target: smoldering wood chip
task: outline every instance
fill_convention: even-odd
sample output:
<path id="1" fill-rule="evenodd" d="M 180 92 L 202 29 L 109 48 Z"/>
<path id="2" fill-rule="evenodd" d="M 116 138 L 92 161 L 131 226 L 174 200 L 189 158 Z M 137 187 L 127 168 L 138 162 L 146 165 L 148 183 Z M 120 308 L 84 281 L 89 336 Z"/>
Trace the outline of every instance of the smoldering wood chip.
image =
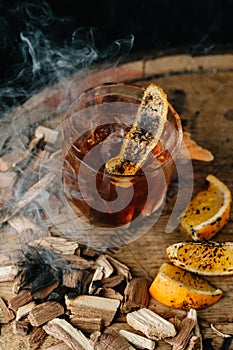
<path id="1" fill-rule="evenodd" d="M 45 264 L 38 266 L 35 269 L 31 279 L 32 284 L 31 291 L 33 295 L 37 292 L 47 287 L 52 286 L 55 282 L 56 286 L 54 289 L 58 286 L 60 280 L 59 275 L 57 272 L 52 269 L 49 265 Z"/>
<path id="2" fill-rule="evenodd" d="M 36 300 L 42 300 L 46 299 L 59 285 L 61 283 L 57 280 L 56 279 L 53 283 L 43 288 L 39 289 L 34 293 L 33 294 L 33 298 Z"/>

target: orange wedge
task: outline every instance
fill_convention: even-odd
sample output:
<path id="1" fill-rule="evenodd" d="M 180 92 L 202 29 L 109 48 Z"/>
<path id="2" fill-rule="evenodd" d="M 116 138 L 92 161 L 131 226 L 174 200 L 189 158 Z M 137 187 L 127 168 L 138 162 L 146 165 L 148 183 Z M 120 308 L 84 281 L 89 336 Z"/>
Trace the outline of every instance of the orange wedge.
<path id="1" fill-rule="evenodd" d="M 206 177 L 208 184 L 208 188 L 199 192 L 191 201 L 181 220 L 181 226 L 184 231 L 191 235 L 194 240 L 208 240 L 212 238 L 216 233 L 220 231 L 223 227 L 229 220 L 231 210 L 231 206 L 232 198 L 231 193 L 228 187 L 214 175 L 211 174 Z"/>
<path id="2" fill-rule="evenodd" d="M 151 285 L 149 291 L 151 296 L 162 304 L 170 307 L 188 310 L 192 308 L 197 309 L 204 308 L 214 304 L 219 300 L 223 293 L 220 289 L 215 288 L 202 278 L 168 263 L 164 263 L 160 268 L 158 273 Z"/>
<path id="3" fill-rule="evenodd" d="M 173 264 L 187 271 L 193 272 L 201 275 L 216 276 L 229 275 L 233 275 L 233 242 L 217 243 L 219 242 L 199 242 L 193 241 L 191 242 L 179 242 L 169 246 L 166 248 L 166 252 L 169 259 Z"/>

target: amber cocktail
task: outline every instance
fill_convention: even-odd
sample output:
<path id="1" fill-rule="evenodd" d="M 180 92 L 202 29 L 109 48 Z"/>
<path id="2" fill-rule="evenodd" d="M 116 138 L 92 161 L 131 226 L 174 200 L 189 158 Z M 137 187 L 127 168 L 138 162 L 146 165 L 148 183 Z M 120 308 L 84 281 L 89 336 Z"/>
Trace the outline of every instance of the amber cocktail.
<path id="1" fill-rule="evenodd" d="M 174 163 L 175 158 L 182 140 L 182 131 L 180 119 L 170 104 L 167 118 L 160 140 L 155 148 L 151 151 L 141 169 L 134 175 L 109 174 L 106 170 L 106 162 L 119 153 L 123 140 L 133 123 L 145 89 L 137 85 L 123 84 L 105 84 L 86 91 L 74 103 L 66 119 L 64 130 L 64 153 L 63 182 L 65 195 L 76 214 L 84 216 L 88 223 L 98 226 L 116 227 L 132 223 L 136 219 L 140 220 L 159 210 L 164 202 Z"/>

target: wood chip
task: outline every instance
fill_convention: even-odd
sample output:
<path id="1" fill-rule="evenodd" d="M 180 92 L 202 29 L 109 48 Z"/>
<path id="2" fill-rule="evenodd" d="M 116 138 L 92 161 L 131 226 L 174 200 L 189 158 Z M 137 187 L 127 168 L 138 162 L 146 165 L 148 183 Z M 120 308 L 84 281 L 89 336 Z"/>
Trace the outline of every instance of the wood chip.
<path id="1" fill-rule="evenodd" d="M 104 274 L 103 269 L 103 267 L 102 266 L 98 266 L 95 270 L 93 276 L 88 290 L 88 294 L 93 294 L 96 289 L 96 287 L 94 283 L 97 281 L 101 281 L 101 278 L 102 280 Z"/>
<path id="2" fill-rule="evenodd" d="M 141 308 L 147 308 L 149 300 L 149 282 L 147 279 L 143 278 L 134 278 L 130 281 L 129 281 L 124 291 L 124 301 L 122 306 L 121 309 L 123 312 L 127 313 L 133 310 Z"/>
<path id="3" fill-rule="evenodd" d="M 43 328 L 41 327 L 35 327 L 30 334 L 29 339 L 29 343 L 34 343 L 32 344 L 39 343 L 44 339 L 47 334 Z"/>
<path id="4" fill-rule="evenodd" d="M 9 300 L 9 308 L 10 308 L 16 313 L 19 307 L 23 306 L 23 305 L 27 304 L 32 301 L 32 296 L 30 291 L 28 290 L 21 290 L 17 295 Z"/>
<path id="5" fill-rule="evenodd" d="M 4 300 L 0 296 L 0 308 L 2 312 L 5 323 L 7 323 L 14 319 L 15 317 L 15 315 L 13 311 L 7 307 L 7 306 Z M 3 321 L 2 322 L 3 324 Z"/>
<path id="6" fill-rule="evenodd" d="M 34 307 L 30 312 L 28 316 L 28 319 L 32 326 L 40 326 L 53 319 L 54 318 L 64 314 L 64 310 L 63 306 L 59 303 L 55 301 L 47 301 Z"/>
<path id="7" fill-rule="evenodd" d="M 36 303 L 33 301 L 31 301 L 31 302 L 18 308 L 18 309 L 16 313 L 16 321 L 18 321 L 28 315 L 31 310 L 36 306 Z"/>
<path id="8" fill-rule="evenodd" d="M 190 339 L 192 335 L 192 331 L 194 328 L 197 322 L 197 317 L 196 310 L 194 309 L 190 309 L 187 315 L 181 322 L 180 328 L 178 334 L 174 337 L 171 339 L 167 339 L 166 341 L 173 346 L 172 350 L 184 350 L 189 342 Z"/>
<path id="9" fill-rule="evenodd" d="M 79 282 L 80 283 L 81 283 L 84 277 L 84 273 L 83 270 L 77 270 L 71 269 L 71 271 L 65 272 L 63 275 L 63 285 L 69 288 L 77 288 Z"/>
<path id="10" fill-rule="evenodd" d="M 26 270 L 24 269 L 22 270 L 21 270 L 17 276 L 14 281 L 13 287 L 12 289 L 13 293 L 18 294 L 21 289 L 25 286 L 25 276 Z"/>
<path id="11" fill-rule="evenodd" d="M 20 214 L 19 215 L 15 215 L 15 216 L 8 220 L 8 222 L 19 234 L 23 234 L 24 232 L 29 230 L 33 231 L 33 237 L 34 237 L 36 232 L 40 233 L 41 232 L 41 228 L 34 222 L 28 217 L 24 215 Z"/>
<path id="12" fill-rule="evenodd" d="M 5 188 L 11 188 L 13 185 L 16 179 L 17 175 L 15 172 L 0 172 L 0 189 Z"/>
<path id="13" fill-rule="evenodd" d="M 197 318 L 197 314 L 198 313 L 194 314 L 194 319 L 196 319 L 196 323 L 194 328 L 193 330 L 193 334 L 191 338 L 190 339 L 187 350 L 202 350 L 203 348 L 202 337 L 200 329 Z"/>
<path id="14" fill-rule="evenodd" d="M 58 287 L 60 283 L 59 281 L 55 281 L 50 285 L 44 288 L 42 288 L 33 293 L 33 299 L 37 300 L 41 300 L 45 299 Z"/>
<path id="15" fill-rule="evenodd" d="M 85 272 L 84 277 L 82 283 L 82 289 L 81 294 L 86 295 L 84 294 L 89 294 L 89 287 L 93 277 L 94 271 L 92 270 L 88 271 L 84 270 Z"/>
<path id="16" fill-rule="evenodd" d="M 122 263 L 116 259 L 107 254 L 105 256 L 107 259 L 111 264 L 114 267 L 116 274 L 125 276 L 126 282 L 128 282 L 131 278 L 132 280 L 131 272 L 130 274 L 129 268 L 128 266 Z"/>
<path id="17" fill-rule="evenodd" d="M 26 149 L 21 148 L 17 148 L 13 151 L 9 151 L 11 152 L 6 153 L 1 157 L 0 158 L 0 171 L 2 172 L 6 172 L 13 168 L 20 162 L 27 158 L 29 154 Z"/>
<path id="18" fill-rule="evenodd" d="M 101 276 L 103 276 L 102 269 L 100 266 L 99 269 L 101 269 L 98 274 L 94 274 L 91 284 L 89 288 L 89 294 L 92 294 L 96 289 L 97 288 L 103 288 L 103 289 L 116 287 L 120 285 L 125 279 L 124 276 L 119 275 L 117 276 L 113 276 L 106 278 L 102 278 L 101 280 Z M 98 271 L 98 267 L 97 270 L 95 271 Z"/>
<path id="19" fill-rule="evenodd" d="M 57 237 L 50 236 L 46 237 L 43 237 L 39 239 L 33 241 L 28 244 L 31 246 L 44 248 L 50 250 L 59 254 L 70 255 L 75 254 L 76 249 L 79 247 L 79 243 L 74 241 L 72 241 L 62 237 Z"/>
<path id="20" fill-rule="evenodd" d="M 57 339 L 62 340 L 70 349 L 75 350 L 93 350 L 93 348 L 90 344 L 88 339 L 85 337 L 83 333 L 75 328 L 69 323 L 66 320 L 62 319 L 55 318 L 47 323 L 47 324 L 43 326 L 43 328 L 46 332 L 48 334 L 56 338 Z"/>
<path id="21" fill-rule="evenodd" d="M 29 327 L 30 325 L 28 321 L 17 321 L 15 320 L 12 325 L 13 327 L 13 333 L 16 334 L 24 336 L 28 334 L 29 330 Z"/>
<path id="22" fill-rule="evenodd" d="M 192 335 L 194 336 L 191 336 L 190 340 L 187 347 L 186 346 L 186 350 L 201 350 L 203 349 L 201 339 L 199 336 Z"/>
<path id="23" fill-rule="evenodd" d="M 2 282 L 13 281 L 16 276 L 17 276 L 18 272 L 19 272 L 17 267 L 15 265 L 12 265 L 8 266 L 4 266 L 0 267 L 0 282 Z"/>
<path id="24" fill-rule="evenodd" d="M 170 318 L 169 317 L 169 322 L 171 322 L 175 327 L 177 331 L 179 331 L 182 323 L 182 319 L 181 321 L 176 315 L 174 316 Z"/>
<path id="25" fill-rule="evenodd" d="M 76 317 L 72 317 L 70 322 L 80 330 L 88 333 L 92 333 L 98 331 L 102 332 L 103 328 L 103 320 L 100 318 L 95 318 L 87 317 L 89 318 Z"/>
<path id="26" fill-rule="evenodd" d="M 42 139 L 43 138 L 42 135 L 39 137 L 33 137 L 30 142 L 27 148 L 27 153 L 30 154 L 36 147 L 40 142 Z"/>
<path id="27" fill-rule="evenodd" d="M 76 269 L 89 269 L 93 267 L 95 263 L 94 261 L 88 260 L 84 258 L 79 256 L 66 254 L 66 255 L 63 256 L 63 259 L 69 264 L 71 268 Z"/>
<path id="28" fill-rule="evenodd" d="M 98 253 L 93 249 L 89 247 L 83 247 L 82 251 L 82 255 L 85 257 L 87 257 L 95 259 L 98 255 Z"/>
<path id="29" fill-rule="evenodd" d="M 176 335 L 176 331 L 174 325 L 157 314 L 149 309 L 144 308 L 137 311 L 132 312 L 127 314 L 126 318 L 129 325 L 135 329 L 140 331 L 144 334 L 149 338 L 153 340 L 163 339 L 167 337 L 173 337 Z"/>
<path id="30" fill-rule="evenodd" d="M 121 350 L 134 350 L 135 348 L 131 345 L 129 343 L 125 338 L 116 331 L 112 329 L 106 329 L 102 334 L 98 332 L 94 333 L 91 337 L 91 341 L 90 341 L 93 346 L 94 350 L 116 350 L 114 349 Z"/>
<path id="31" fill-rule="evenodd" d="M 140 335 L 124 330 L 120 330 L 119 333 L 128 340 L 128 342 L 135 346 L 138 349 L 143 349 L 154 350 L 156 345 L 155 341 L 149 339 Z"/>
<path id="32" fill-rule="evenodd" d="M 71 312 L 71 321 L 73 317 L 90 318 L 101 318 L 103 321 L 105 327 L 109 325 L 112 321 L 117 311 L 121 301 L 114 299 L 103 298 L 96 296 L 85 295 L 81 295 L 73 299 L 69 299 L 66 295 L 65 301 L 67 309 Z"/>
<path id="33" fill-rule="evenodd" d="M 125 280 L 124 276 L 118 275 L 119 276 L 114 276 L 106 278 L 104 278 L 98 283 L 97 284 L 97 285 L 102 287 L 105 288 L 113 288 L 118 286 Z"/>
<path id="34" fill-rule="evenodd" d="M 57 344 L 46 348 L 46 350 L 70 350 L 70 347 L 68 346 L 63 342 L 61 343 L 59 343 Z"/>
<path id="35" fill-rule="evenodd" d="M 123 300 L 123 295 L 120 293 L 111 288 L 98 288 L 96 292 L 95 291 L 95 295 L 97 295 L 105 298 L 116 299 L 120 301 L 121 303 Z"/>
<path id="36" fill-rule="evenodd" d="M 39 139 L 43 138 L 45 142 L 51 143 L 52 144 L 56 143 L 57 140 L 59 135 L 58 131 L 50 129 L 50 128 L 43 126 L 38 126 L 35 131 L 35 137 Z"/>
<path id="37" fill-rule="evenodd" d="M 20 199 L 14 203 L 13 207 L 14 208 L 9 211 L 6 212 L 6 214 L 1 216 L 0 220 L 0 224 L 1 224 L 7 221 L 12 217 L 15 215 L 23 208 L 31 202 L 37 197 L 41 195 L 41 191 L 49 187 L 50 187 L 54 180 L 55 176 L 56 175 L 52 173 L 48 173 L 36 183 L 32 186 L 30 187 L 28 191 L 24 193 Z"/>
<path id="38" fill-rule="evenodd" d="M 103 277 L 106 278 L 110 276 L 111 276 L 111 275 L 114 271 L 114 269 L 112 265 L 104 254 L 100 255 L 96 260 L 96 264 L 102 267 L 103 268 L 102 272 L 103 270 Z"/>

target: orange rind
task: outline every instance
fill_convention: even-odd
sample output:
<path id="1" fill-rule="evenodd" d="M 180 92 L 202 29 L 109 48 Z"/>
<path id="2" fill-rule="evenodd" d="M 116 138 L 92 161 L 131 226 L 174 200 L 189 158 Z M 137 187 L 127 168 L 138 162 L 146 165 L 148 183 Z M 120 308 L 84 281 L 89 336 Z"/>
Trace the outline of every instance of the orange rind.
<path id="1" fill-rule="evenodd" d="M 216 288 L 200 277 L 167 263 L 163 263 L 160 268 L 157 275 L 149 288 L 150 295 L 160 303 L 169 307 L 187 310 L 191 309 L 201 309 L 212 305 L 220 299 L 223 293 L 220 289 Z"/>
<path id="2" fill-rule="evenodd" d="M 108 160 L 105 165 L 107 173 L 118 175 L 135 175 L 147 160 L 148 156 L 154 149 L 157 146 L 164 129 L 164 126 L 167 120 L 168 106 L 169 106 L 166 93 L 164 92 L 162 88 L 154 84 L 150 84 L 145 90 L 133 124 L 131 128 L 124 138 L 120 152 L 117 156 Z"/>
<path id="3" fill-rule="evenodd" d="M 220 231 L 229 220 L 230 216 L 231 210 L 232 197 L 230 189 L 220 180 L 216 176 L 209 174 L 206 178 L 208 184 L 208 188 L 201 191 L 192 199 L 189 205 L 183 215 L 180 224 L 182 229 L 187 233 L 192 236 L 192 239 L 197 240 L 209 240 Z"/>
<path id="4" fill-rule="evenodd" d="M 202 242 L 193 241 L 189 242 L 179 242 L 169 246 L 165 249 L 170 262 L 177 266 L 188 271 L 201 275 L 216 276 L 233 275 L 233 242 L 217 243 L 219 242 Z"/>

